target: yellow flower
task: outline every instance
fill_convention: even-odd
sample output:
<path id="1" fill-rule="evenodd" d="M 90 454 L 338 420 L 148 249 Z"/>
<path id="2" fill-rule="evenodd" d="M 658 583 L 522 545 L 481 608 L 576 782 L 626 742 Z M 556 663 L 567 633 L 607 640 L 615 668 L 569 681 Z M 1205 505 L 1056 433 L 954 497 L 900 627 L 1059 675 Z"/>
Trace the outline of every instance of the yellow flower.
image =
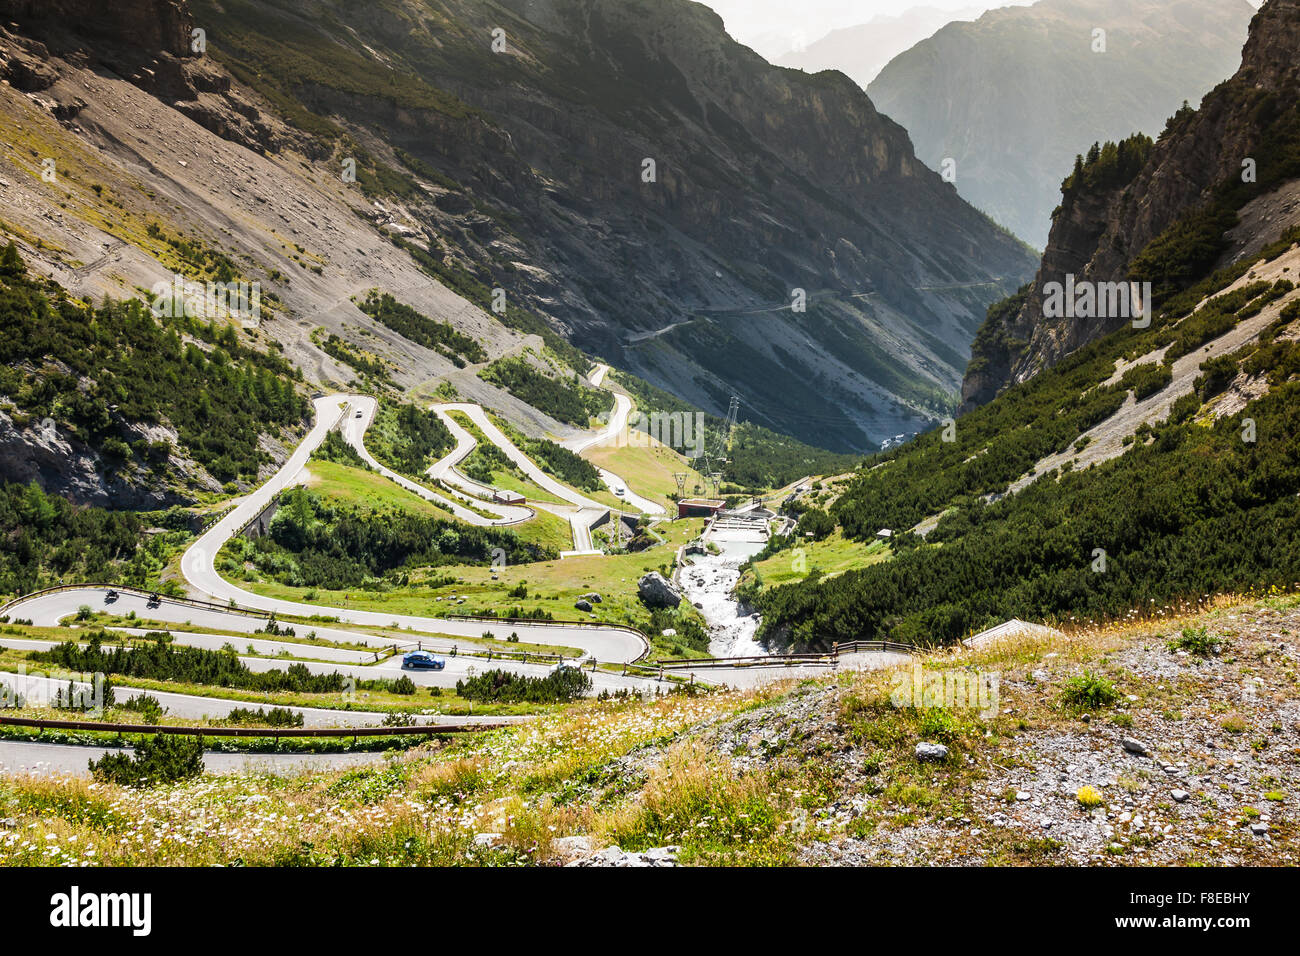
<path id="1" fill-rule="evenodd" d="M 1078 789 L 1076 794 L 1076 798 L 1080 806 L 1086 809 L 1090 809 L 1101 805 L 1104 801 L 1102 794 L 1096 788 L 1086 785 Z"/>

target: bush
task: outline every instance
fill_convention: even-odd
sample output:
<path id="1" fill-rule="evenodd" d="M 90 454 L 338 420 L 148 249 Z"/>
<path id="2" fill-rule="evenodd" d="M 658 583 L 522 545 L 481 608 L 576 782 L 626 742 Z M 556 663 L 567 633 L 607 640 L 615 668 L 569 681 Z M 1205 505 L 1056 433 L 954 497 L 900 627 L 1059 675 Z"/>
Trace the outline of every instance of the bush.
<path id="1" fill-rule="evenodd" d="M 1206 626 L 1192 627 L 1183 627 L 1179 636 L 1169 642 L 1168 646 L 1171 651 L 1186 651 L 1196 656 L 1207 657 L 1218 653 L 1219 647 L 1224 643 L 1222 639 L 1210 635 Z"/>
<path id="2" fill-rule="evenodd" d="M 1113 683 L 1109 679 L 1089 671 L 1082 675 L 1066 680 L 1061 696 L 1061 700 L 1064 706 L 1074 711 L 1095 710 L 1115 704 L 1120 696 Z"/>
<path id="3" fill-rule="evenodd" d="M 258 724 L 273 727 L 302 727 L 304 723 L 303 715 L 286 708 L 274 707 L 268 709 L 233 708 L 224 720 L 227 724 Z"/>
<path id="4" fill-rule="evenodd" d="M 400 695 L 414 695 L 416 692 L 416 686 L 408 675 L 402 675 L 393 681 L 389 689 L 392 693 Z"/>
<path id="5" fill-rule="evenodd" d="M 474 701 L 512 703 L 520 702 L 537 703 L 548 703 L 572 701 L 583 696 L 592 689 L 592 680 L 587 674 L 575 667 L 563 667 L 544 678 L 524 676 L 500 670 L 493 670 L 457 683 L 456 691 L 459 696 Z"/>
<path id="6" fill-rule="evenodd" d="M 162 734 L 140 741 L 133 754 L 105 754 L 99 761 L 89 760 L 89 769 L 96 780 L 134 788 L 142 788 L 180 781 L 198 776 L 204 771 L 202 737 L 170 736 Z"/>
<path id="7" fill-rule="evenodd" d="M 121 705 L 122 709 L 140 713 L 142 721 L 149 724 L 157 724 L 166 711 L 157 698 L 147 694 L 141 694 L 130 698 Z"/>

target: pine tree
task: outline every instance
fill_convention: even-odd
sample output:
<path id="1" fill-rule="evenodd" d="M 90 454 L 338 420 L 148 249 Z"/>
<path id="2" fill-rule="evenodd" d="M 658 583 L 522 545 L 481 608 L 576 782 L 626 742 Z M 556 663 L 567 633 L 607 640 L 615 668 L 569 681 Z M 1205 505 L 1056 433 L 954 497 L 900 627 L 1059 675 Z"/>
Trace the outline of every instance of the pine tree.
<path id="1" fill-rule="evenodd" d="M 11 240 L 0 253 L 0 277 L 7 279 L 22 277 L 26 271 L 25 263 L 22 259 L 14 242 Z"/>

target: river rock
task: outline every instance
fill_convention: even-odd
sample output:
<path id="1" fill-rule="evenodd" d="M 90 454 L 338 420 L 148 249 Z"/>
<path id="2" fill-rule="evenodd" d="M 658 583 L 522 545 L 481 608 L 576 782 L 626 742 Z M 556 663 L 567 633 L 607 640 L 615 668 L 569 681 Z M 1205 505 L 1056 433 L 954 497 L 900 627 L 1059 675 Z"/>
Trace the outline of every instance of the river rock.
<path id="1" fill-rule="evenodd" d="M 649 572 L 638 580 L 638 591 L 641 599 L 648 607 L 677 607 L 681 601 L 681 594 L 670 582 L 657 572 Z"/>

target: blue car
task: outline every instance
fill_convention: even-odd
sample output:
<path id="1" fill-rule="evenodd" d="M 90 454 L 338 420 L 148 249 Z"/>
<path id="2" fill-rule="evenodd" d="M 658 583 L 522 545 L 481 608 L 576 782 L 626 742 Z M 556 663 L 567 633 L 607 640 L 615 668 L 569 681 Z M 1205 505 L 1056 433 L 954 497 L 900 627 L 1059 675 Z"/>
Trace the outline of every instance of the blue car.
<path id="1" fill-rule="evenodd" d="M 444 659 L 436 657 L 427 651 L 417 650 L 403 655 L 402 669 L 420 669 L 443 670 L 446 664 Z"/>

